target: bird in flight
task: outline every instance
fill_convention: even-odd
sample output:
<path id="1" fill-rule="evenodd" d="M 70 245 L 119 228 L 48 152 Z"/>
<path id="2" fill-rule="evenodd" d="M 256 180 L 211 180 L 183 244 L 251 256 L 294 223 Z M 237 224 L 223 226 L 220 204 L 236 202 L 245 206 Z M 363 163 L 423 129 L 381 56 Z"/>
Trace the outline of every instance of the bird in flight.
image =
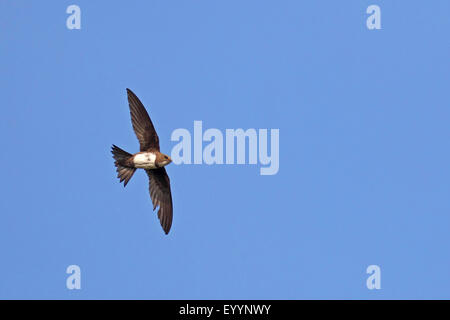
<path id="1" fill-rule="evenodd" d="M 152 122 L 144 106 L 135 94 L 128 88 L 127 93 L 133 129 L 140 144 L 140 152 L 133 154 L 128 153 L 115 145 L 112 146 L 112 152 L 116 169 L 120 182 L 124 182 L 124 188 L 138 168 L 146 170 L 149 180 L 149 190 L 154 210 L 159 206 L 158 217 L 165 234 L 169 233 L 172 223 L 173 212 L 172 199 L 170 184 L 170 180 L 164 167 L 172 161 L 170 157 L 160 152 L 159 139 Z"/>

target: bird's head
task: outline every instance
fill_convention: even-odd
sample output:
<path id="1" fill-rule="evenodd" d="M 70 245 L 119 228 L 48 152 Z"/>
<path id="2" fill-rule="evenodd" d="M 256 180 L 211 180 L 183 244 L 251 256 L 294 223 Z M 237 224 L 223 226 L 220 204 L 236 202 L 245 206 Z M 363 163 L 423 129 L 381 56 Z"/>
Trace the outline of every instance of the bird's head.
<path id="1" fill-rule="evenodd" d="M 167 165 L 172 162 L 172 159 L 168 156 L 164 154 L 160 153 L 158 155 L 157 153 L 156 161 L 155 161 L 157 166 L 159 167 L 163 167 Z"/>

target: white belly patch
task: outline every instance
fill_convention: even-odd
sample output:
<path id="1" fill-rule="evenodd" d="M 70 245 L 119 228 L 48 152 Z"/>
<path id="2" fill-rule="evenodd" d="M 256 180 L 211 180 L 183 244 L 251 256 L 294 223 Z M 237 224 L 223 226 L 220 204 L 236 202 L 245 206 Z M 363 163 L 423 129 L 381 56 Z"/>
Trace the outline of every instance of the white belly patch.
<path id="1" fill-rule="evenodd" d="M 144 153 L 140 153 L 134 156 L 133 162 L 134 161 L 135 168 L 151 169 L 155 169 L 156 167 L 155 163 L 156 157 L 156 155 L 152 153 L 148 152 Z"/>

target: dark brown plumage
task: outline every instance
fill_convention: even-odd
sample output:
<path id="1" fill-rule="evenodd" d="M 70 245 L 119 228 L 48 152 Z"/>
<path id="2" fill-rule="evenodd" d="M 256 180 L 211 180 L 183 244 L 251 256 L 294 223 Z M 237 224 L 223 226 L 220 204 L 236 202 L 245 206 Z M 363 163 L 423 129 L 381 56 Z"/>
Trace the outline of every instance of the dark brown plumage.
<path id="1" fill-rule="evenodd" d="M 172 225 L 173 210 L 170 180 L 164 166 L 171 162 L 170 157 L 160 153 L 159 139 L 152 122 L 144 106 L 135 94 L 129 89 L 127 89 L 128 100 L 133 129 L 140 143 L 140 152 L 133 155 L 113 145 L 112 150 L 113 156 L 120 181 L 124 183 L 124 187 L 128 183 L 137 168 L 144 168 L 149 178 L 149 190 L 151 199 L 153 203 L 153 211 L 159 206 L 158 215 L 162 228 L 167 235 Z"/>
<path id="2" fill-rule="evenodd" d="M 159 206 L 158 215 L 161 225 L 166 234 L 168 233 L 171 227 L 172 223 L 173 212 L 172 203 L 172 197 L 170 187 L 170 180 L 168 176 L 164 167 L 159 169 L 151 170 L 146 170 L 147 174 L 149 178 L 149 188 L 150 196 L 152 200 L 153 204 L 153 210 L 155 210 L 157 206 Z"/>
<path id="3" fill-rule="evenodd" d="M 159 151 L 160 149 L 158 136 L 151 120 L 145 108 L 141 102 L 135 94 L 131 90 L 127 88 L 127 92 L 130 112 L 133 128 L 138 139 L 140 143 L 140 151 L 150 151 L 155 150 Z"/>

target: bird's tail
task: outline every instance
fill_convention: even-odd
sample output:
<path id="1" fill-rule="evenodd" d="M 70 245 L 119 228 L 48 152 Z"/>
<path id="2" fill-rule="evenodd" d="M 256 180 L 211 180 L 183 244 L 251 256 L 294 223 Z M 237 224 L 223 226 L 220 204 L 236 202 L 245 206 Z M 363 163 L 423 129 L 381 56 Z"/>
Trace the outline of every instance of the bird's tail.
<path id="1" fill-rule="evenodd" d="M 115 161 L 114 163 L 116 167 L 116 171 L 118 172 L 118 176 L 117 176 L 120 180 L 120 182 L 124 181 L 124 187 L 125 187 L 133 175 L 136 169 L 127 165 L 127 160 L 129 160 L 132 156 L 131 154 L 114 145 L 113 145 L 111 151 L 113 155 L 113 157 Z"/>

